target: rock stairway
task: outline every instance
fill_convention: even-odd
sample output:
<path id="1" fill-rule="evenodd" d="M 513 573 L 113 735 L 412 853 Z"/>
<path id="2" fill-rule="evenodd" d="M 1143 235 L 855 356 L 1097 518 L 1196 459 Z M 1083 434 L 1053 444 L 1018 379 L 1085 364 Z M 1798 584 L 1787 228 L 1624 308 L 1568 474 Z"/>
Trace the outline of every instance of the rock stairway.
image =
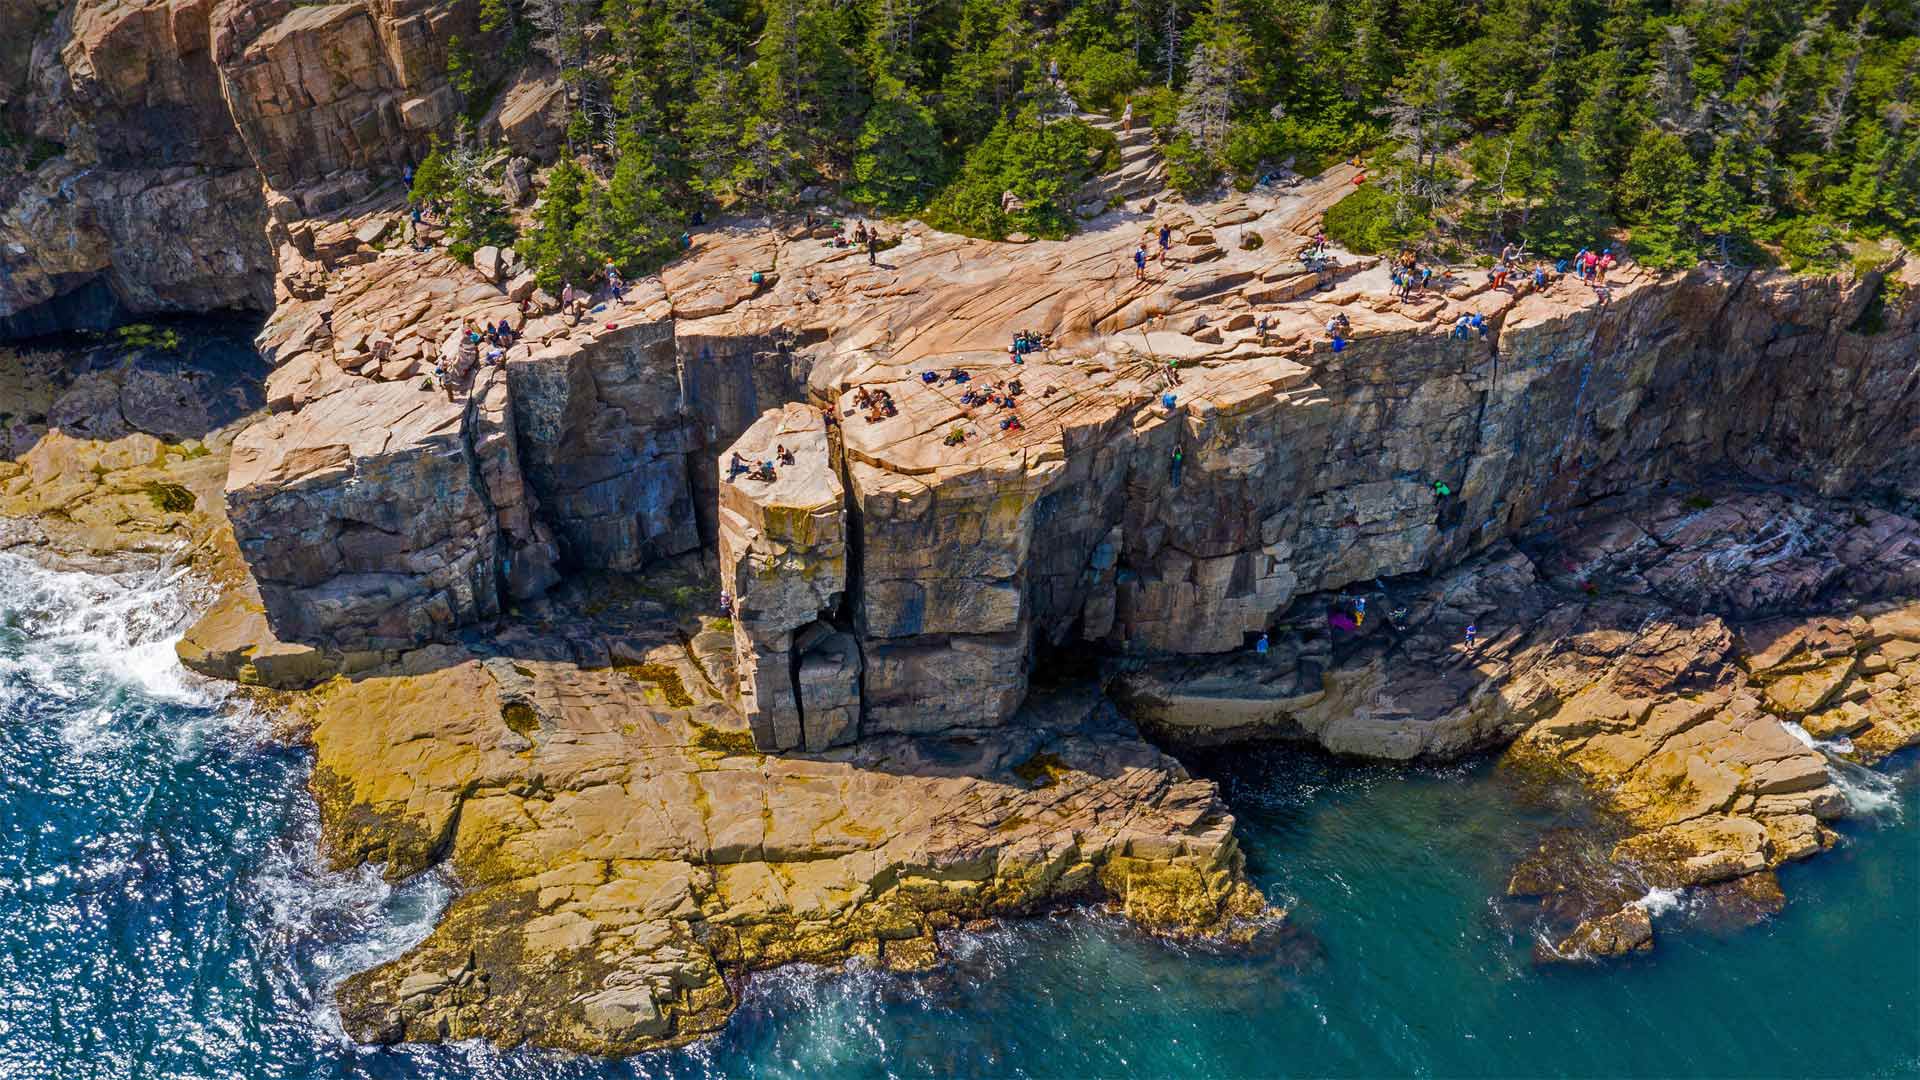
<path id="1" fill-rule="evenodd" d="M 1119 167 L 1090 181 L 1074 197 L 1075 212 L 1082 218 L 1095 218 L 1116 205 L 1156 196 L 1166 189 L 1167 171 L 1165 162 L 1156 145 L 1152 129 L 1140 123 L 1129 133 L 1122 130 L 1118 120 L 1099 113 L 1081 113 L 1079 118 L 1094 127 L 1114 134 L 1119 141 L 1121 162 Z"/>

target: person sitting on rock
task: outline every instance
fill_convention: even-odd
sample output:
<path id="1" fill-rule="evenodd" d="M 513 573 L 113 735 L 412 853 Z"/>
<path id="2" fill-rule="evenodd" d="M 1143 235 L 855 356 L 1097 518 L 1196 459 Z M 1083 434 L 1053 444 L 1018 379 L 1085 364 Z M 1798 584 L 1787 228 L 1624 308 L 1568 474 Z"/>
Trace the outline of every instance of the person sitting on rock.
<path id="1" fill-rule="evenodd" d="M 1338 312 L 1329 318 L 1326 327 L 1329 337 L 1338 337 L 1348 335 L 1351 331 L 1350 322 L 1344 312 Z"/>
<path id="2" fill-rule="evenodd" d="M 749 474 L 750 479 L 765 482 L 772 482 L 777 478 L 773 462 L 768 460 L 762 460 L 754 471 Z"/>
<path id="3" fill-rule="evenodd" d="M 1470 336 L 1472 314 L 1463 314 L 1456 319 L 1450 336 L 1457 340 L 1467 340 Z"/>
<path id="4" fill-rule="evenodd" d="M 1008 390 L 1010 395 L 1018 395 L 1024 393 L 1024 388 L 1021 380 L 1015 378 L 1008 385 Z"/>
<path id="5" fill-rule="evenodd" d="M 957 366 L 950 373 L 948 377 L 956 384 L 962 384 L 966 383 L 970 380 L 970 376 L 967 372 Z"/>
<path id="6" fill-rule="evenodd" d="M 791 466 L 797 462 L 794 453 L 783 445 L 778 445 L 776 449 L 776 457 L 781 465 Z"/>
<path id="7" fill-rule="evenodd" d="M 921 374 L 921 378 L 924 384 L 931 385 L 939 381 L 939 377 L 936 372 L 932 370 L 928 370 Z"/>
<path id="8" fill-rule="evenodd" d="M 1002 421 L 1001 426 L 1004 431 L 1015 432 L 1023 430 L 1023 426 L 1020 421 L 1017 415 L 1010 415 Z"/>
<path id="9" fill-rule="evenodd" d="M 873 401 L 871 393 L 864 387 L 860 387 L 856 389 L 854 396 L 854 403 L 861 408 L 866 408 L 871 406 Z"/>
<path id="10" fill-rule="evenodd" d="M 728 478 L 730 482 L 740 475 L 751 471 L 740 453 L 736 451 L 731 454 Z"/>

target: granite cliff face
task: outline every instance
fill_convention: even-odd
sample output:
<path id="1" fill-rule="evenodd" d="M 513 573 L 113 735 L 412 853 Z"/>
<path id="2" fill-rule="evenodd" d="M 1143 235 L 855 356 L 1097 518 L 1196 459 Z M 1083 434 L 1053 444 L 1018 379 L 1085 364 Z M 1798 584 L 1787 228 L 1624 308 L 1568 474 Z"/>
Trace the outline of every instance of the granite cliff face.
<path id="1" fill-rule="evenodd" d="M 454 118 L 460 104 L 445 75 L 449 35 L 474 36 L 474 6 L 461 0 L 362 0 L 317 5 L 271 0 L 53 0 L 10 5 L 0 18 L 10 62 L 0 65 L 0 106 L 35 142 L 0 165 L 0 336 L 24 336 L 77 328 L 101 329 L 125 315 L 273 308 L 279 247 L 300 219 L 336 211 L 398 181 L 402 165 L 425 154 L 429 136 Z M 482 127 L 519 150 L 549 146 L 558 82 L 532 70 L 518 73 Z"/>
<path id="2" fill-rule="evenodd" d="M 879 268 L 816 241 L 749 230 L 707 233 L 687 261 L 579 325 L 556 314 L 525 319 L 500 287 L 435 255 L 390 252 L 337 269 L 326 298 L 285 303 L 261 340 L 281 362 L 268 396 L 295 408 L 242 437 L 231 492 L 238 534 L 262 580 L 324 589 L 328 604 L 267 588 L 267 610 L 281 636 L 348 653 L 423 644 L 493 616 L 502 595 L 530 599 L 562 568 L 629 570 L 710 544 L 741 610 L 736 658 L 765 749 L 995 722 L 1016 712 L 1037 652 L 1085 641 L 1130 654 L 1204 654 L 1240 649 L 1302 596 L 1398 575 L 1439 572 L 1495 544 L 1575 520 L 1596 501 L 1731 473 L 1819 493 L 1911 497 L 1919 484 L 1914 304 L 1888 306 L 1875 333 L 1850 331 L 1883 288 L 1880 276 L 1851 282 L 1753 273 L 1628 274 L 1604 302 L 1572 280 L 1520 296 L 1465 280 L 1413 305 L 1374 300 L 1370 269 L 1330 290 L 1285 258 L 1206 246 L 1222 219 L 1281 235 L 1315 204 L 1211 207 L 1185 227 L 1192 262 L 1140 283 L 1112 265 L 1119 225 L 1058 244 L 995 246 L 912 229 Z M 486 409 L 445 402 L 410 382 L 466 317 L 520 323 L 522 338 L 482 371 L 475 398 L 508 400 L 512 433 Z M 858 730 L 808 737 L 795 650 L 801 636 L 845 659 L 859 693 L 821 687 L 822 702 L 857 697 Z M 334 484 L 329 446 L 346 445 L 338 493 L 382 490 L 385 475 L 406 476 L 406 522 L 377 525 L 330 495 L 299 516 L 251 509 L 278 489 Z M 757 464 L 784 436 L 820 449 L 770 482 L 719 476 L 736 450 Z M 1002 349 L 1013 328 L 1054 327 L 1055 348 L 1016 366 Z M 339 430 L 387 400 L 422 403 L 418 426 L 394 414 L 349 440 Z M 1013 412 L 962 396 L 1016 378 L 1023 384 Z M 1353 338 L 1336 354 L 1318 327 L 1333 309 L 1350 314 Z M 856 399 L 885 391 L 894 413 L 871 420 Z M 1469 311 L 1485 317 L 1487 335 L 1448 332 Z M 254 455 L 284 459 L 299 475 L 255 469 Z M 404 634 L 381 611 L 417 607 Z M 334 331 L 321 343 L 312 312 L 330 309 Z M 756 285 L 754 267 L 782 268 Z"/>
<path id="3" fill-rule="evenodd" d="M 1155 747 L 1279 738 L 1395 761 L 1508 745 L 1507 765 L 1585 784 L 1615 826 L 1601 841 L 1543 843 L 1510 886 L 1555 913 L 1547 960 L 1639 951 L 1653 933 L 1629 886 L 1698 888 L 1759 911 L 1779 901 L 1772 869 L 1825 848 L 1847 803 L 1835 769 L 1919 742 L 1914 503 L 1920 492 L 1920 269 L 1905 261 L 1858 280 L 1712 270 L 1497 292 L 1470 270 L 1403 304 L 1368 259 L 1311 272 L 1291 254 L 1352 177 L 1343 169 L 1282 195 L 1155 209 L 1180 240 L 1143 281 L 1123 259 L 1152 211 L 1109 213 L 1069 242 L 993 245 L 906 225 L 877 265 L 795 227 L 723 224 L 622 300 L 562 315 L 510 249 L 463 260 L 408 243 L 392 174 L 455 109 L 440 44 L 471 16 L 454 0 L 70 0 L 0 17 L 33 43 L 32 77 L 7 74 L 7 100 L 58 152 L 0 185 L 0 334 L 73 327 L 121 311 L 272 309 L 254 345 L 269 366 L 262 413 L 243 426 L 150 359 L 94 363 L 0 420 L 0 511 L 37 520 L 0 538 L 50 551 L 211 550 L 226 593 L 179 648 L 204 673 L 288 691 L 314 748 L 327 849 L 338 862 L 451 871 L 462 890 L 432 938 L 341 988 L 347 1030 L 366 1040 L 471 1038 L 619 1053 L 693 1038 L 724 1021 L 743 973 L 794 960 L 930 964 L 945 928 L 1064 903 L 1107 902 L 1156 931 L 1248 936 L 1266 926 L 1217 793 Z M 557 82 L 525 72 L 486 122 L 517 148 L 542 146 Z M 1111 702 L 1030 682 L 1092 654 Z M 461 330 L 479 321 L 511 327 L 512 343 L 464 350 Z M 1024 329 L 1054 337 L 1016 364 L 1006 345 Z M 1335 314 L 1352 322 L 1336 352 L 1324 327 Z"/>

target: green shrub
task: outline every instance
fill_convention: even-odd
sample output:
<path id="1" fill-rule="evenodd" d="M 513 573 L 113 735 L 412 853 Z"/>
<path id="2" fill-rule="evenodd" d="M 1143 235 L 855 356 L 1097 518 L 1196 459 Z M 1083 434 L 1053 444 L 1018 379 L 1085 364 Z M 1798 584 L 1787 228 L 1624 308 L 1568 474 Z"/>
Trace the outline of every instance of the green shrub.
<path id="1" fill-rule="evenodd" d="M 1218 176 L 1218 170 L 1214 162 L 1186 135 L 1181 135 L 1161 147 L 1167 165 L 1169 185 L 1184 196 L 1192 198 L 1202 195 L 1213 187 Z"/>
<path id="2" fill-rule="evenodd" d="M 1384 186 L 1370 183 L 1361 186 L 1327 210 L 1324 216 L 1324 230 L 1332 241 L 1360 254 L 1380 254 L 1418 240 L 1431 228 L 1431 222 L 1410 204 L 1406 209 L 1404 220 L 1395 221 L 1394 195 Z"/>
<path id="3" fill-rule="evenodd" d="M 1070 59 L 1065 66 L 1065 79 L 1074 97 L 1083 108 L 1118 113 L 1125 95 L 1145 81 L 1145 73 L 1130 51 L 1120 52 L 1094 44 Z"/>
<path id="4" fill-rule="evenodd" d="M 120 327 L 117 332 L 121 344 L 132 349 L 156 349 L 166 351 L 177 351 L 181 345 L 181 339 L 176 331 L 144 323 L 135 323 Z"/>
<path id="5" fill-rule="evenodd" d="M 156 509 L 164 513 L 173 514 L 182 514 L 190 512 L 196 508 L 197 501 L 192 492 L 179 484 L 164 482 L 154 482 L 146 485 L 144 489 Z"/>
<path id="6" fill-rule="evenodd" d="M 958 175 L 933 202 L 926 217 L 937 228 L 996 240 L 1016 231 L 1043 238 L 1061 238 L 1073 232 L 1071 197 L 1095 172 L 1111 166 L 1116 156 L 1117 138 L 1074 118 L 1042 124 L 1030 108 L 1012 120 L 1002 120 L 966 158 Z M 1010 212 L 1003 208 L 1003 192 L 1012 192 L 1024 206 Z"/>
<path id="7" fill-rule="evenodd" d="M 1788 268 L 1796 272 L 1811 270 L 1828 270 L 1837 268 L 1848 254 L 1844 246 L 1845 233 L 1831 222 L 1819 216 L 1804 216 L 1786 220 L 1772 229 L 1772 241 L 1780 248 Z"/>

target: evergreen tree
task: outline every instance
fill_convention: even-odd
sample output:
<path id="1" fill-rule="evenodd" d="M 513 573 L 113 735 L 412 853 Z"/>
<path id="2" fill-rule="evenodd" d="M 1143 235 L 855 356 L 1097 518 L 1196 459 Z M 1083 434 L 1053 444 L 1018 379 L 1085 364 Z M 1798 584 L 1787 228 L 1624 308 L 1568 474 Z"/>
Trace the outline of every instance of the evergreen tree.
<path id="1" fill-rule="evenodd" d="M 939 128 L 933 112 L 899 79 L 883 75 L 876 80 L 873 102 L 866 115 L 853 164 L 854 196 L 887 211 L 909 211 L 919 208 L 935 189 L 943 171 Z"/>

